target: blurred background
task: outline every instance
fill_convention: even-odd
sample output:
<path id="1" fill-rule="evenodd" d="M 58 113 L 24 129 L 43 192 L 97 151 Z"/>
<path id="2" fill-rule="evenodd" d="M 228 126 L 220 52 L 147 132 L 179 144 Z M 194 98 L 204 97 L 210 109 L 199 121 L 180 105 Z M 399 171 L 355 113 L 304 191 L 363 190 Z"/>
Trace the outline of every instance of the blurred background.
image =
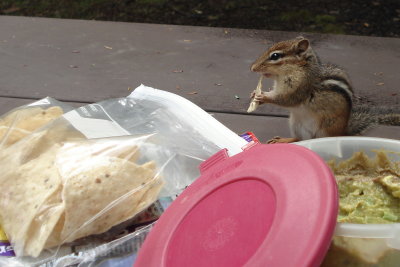
<path id="1" fill-rule="evenodd" d="M 206 1 L 184 0 L 81 0 L 0 0 L 0 15 L 13 15 L 99 20 L 153 23 L 221 27 L 274 30 L 312 32 L 390 37 L 400 37 L 400 0 L 329 0 L 325 1 L 307 0 L 273 0 L 210 0 Z"/>

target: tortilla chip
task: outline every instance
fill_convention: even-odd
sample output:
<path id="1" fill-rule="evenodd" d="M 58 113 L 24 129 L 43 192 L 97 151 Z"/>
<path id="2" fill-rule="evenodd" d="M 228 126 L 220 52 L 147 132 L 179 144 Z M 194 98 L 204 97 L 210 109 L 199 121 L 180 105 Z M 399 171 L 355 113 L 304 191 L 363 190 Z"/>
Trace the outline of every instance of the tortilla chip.
<path id="1" fill-rule="evenodd" d="M 65 142 L 84 139 L 84 136 L 74 128 L 70 126 L 66 126 L 63 120 L 53 122 L 51 128 L 46 128 L 32 133 L 21 142 L 16 143 L 11 146 L 0 149 L 0 168 L 4 165 L 3 169 L 9 169 L 7 170 L 15 169 L 47 152 L 55 144 L 61 144 Z"/>
<path id="2" fill-rule="evenodd" d="M 4 146 L 8 146 L 13 144 L 28 135 L 35 130 L 38 129 L 46 124 L 59 117 L 63 114 L 63 110 L 59 106 L 54 106 L 45 110 L 39 107 L 29 107 L 21 109 L 16 110 L 12 112 L 0 120 L 0 143 Z"/>
<path id="3" fill-rule="evenodd" d="M 13 145 L 0 150 L 0 164 L 4 165 L 6 161 L 12 164 L 17 164 L 17 166 L 27 163 L 27 162 L 36 158 L 45 153 L 55 144 L 63 145 L 63 142 L 67 142 L 86 139 L 81 133 L 71 126 L 65 125 L 65 121 L 61 119 L 52 123 L 51 127 L 36 131 L 29 135 L 24 140 Z"/>
<path id="4" fill-rule="evenodd" d="M 64 206 L 61 199 L 61 187 L 53 195 L 48 198 L 46 202 L 41 209 L 36 215 L 30 226 L 29 230 L 27 234 L 27 239 L 24 250 L 25 250 L 26 254 L 36 257 L 40 254 L 48 240 L 55 227 L 60 220 L 60 218 L 64 212 Z"/>
<path id="5" fill-rule="evenodd" d="M 61 235 L 62 230 L 65 222 L 65 206 L 63 205 L 64 212 L 63 212 L 58 221 L 54 227 L 52 232 L 50 234 L 44 246 L 44 248 L 51 248 L 59 245 L 62 244 Z"/>
<path id="6" fill-rule="evenodd" d="M 4 147 L 6 147 L 13 144 L 17 142 L 31 133 L 32 132 L 21 129 L 17 128 L 12 128 L 5 126 L 0 126 L 0 145 Z"/>
<path id="7" fill-rule="evenodd" d="M 18 121 L 15 126 L 17 128 L 23 129 L 29 131 L 33 131 L 39 128 L 53 120 L 63 115 L 63 111 L 60 107 L 56 106 L 54 106 L 47 109 L 37 108 L 40 110 L 34 114 L 31 113 L 29 117 L 26 117 Z M 27 111 L 31 110 L 32 109 L 28 109 Z"/>
<path id="8" fill-rule="evenodd" d="M 115 139 L 101 139 L 85 140 L 65 143 L 61 150 L 59 151 L 58 155 L 60 172 L 61 176 L 65 177 L 80 173 L 92 168 L 96 163 L 97 159 L 102 159 L 105 157 L 111 158 L 116 157 L 134 162 L 139 158 L 140 154 L 139 149 L 136 143 L 131 141 L 135 139 L 117 138 Z M 82 160 L 86 160 L 90 159 L 91 162 L 86 164 L 81 164 Z"/>
<path id="9" fill-rule="evenodd" d="M 138 214 L 139 213 L 145 209 L 157 200 L 159 194 L 164 184 L 164 182 L 160 179 L 156 179 L 150 183 L 148 183 L 148 189 L 138 204 L 135 209 L 134 214 Z"/>
<path id="10" fill-rule="evenodd" d="M 0 181 L 2 185 L 2 195 L 0 203 L 1 219 L 3 227 L 9 238 L 12 243 L 16 244 L 15 250 L 17 254 L 22 252 L 26 242 L 31 224 L 37 215 L 44 208 L 45 202 L 55 191 L 60 190 L 61 180 L 57 169 L 54 164 L 55 154 L 59 147 L 58 145 L 54 145 L 51 149 L 37 158 L 15 169 L 9 169 L 1 176 Z M 6 170 L 8 166 L 2 166 L 1 169 Z"/>
<path id="11" fill-rule="evenodd" d="M 253 99 L 250 104 L 247 111 L 249 113 L 253 112 L 258 108 L 259 104 L 259 102 L 258 102 Z M 262 92 L 262 84 L 263 76 L 261 75 L 259 79 L 259 81 L 255 90 L 256 95 L 257 94 L 261 94 Z"/>
<path id="12" fill-rule="evenodd" d="M 148 165 L 141 166 L 120 158 L 103 158 L 92 165 L 92 168 L 77 175 L 68 177 L 64 186 L 62 198 L 65 200 L 65 222 L 61 237 L 66 243 L 85 236 L 103 233 L 113 226 L 134 216 L 137 205 L 145 193 L 146 183 L 151 182 L 155 175 L 155 170 Z M 85 165 L 92 163 L 88 161 L 82 163 Z"/>

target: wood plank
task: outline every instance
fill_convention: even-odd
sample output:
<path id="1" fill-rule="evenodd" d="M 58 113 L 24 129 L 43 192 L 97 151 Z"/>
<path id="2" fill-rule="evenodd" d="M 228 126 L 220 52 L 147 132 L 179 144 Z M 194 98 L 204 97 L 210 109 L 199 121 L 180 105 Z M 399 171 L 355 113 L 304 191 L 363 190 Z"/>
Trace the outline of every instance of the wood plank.
<path id="1" fill-rule="evenodd" d="M 368 131 L 364 134 L 364 136 L 377 137 L 393 139 L 397 139 L 400 140 L 400 127 L 398 126 L 385 126 L 381 125 L 377 127 Z"/>
<path id="2" fill-rule="evenodd" d="M 252 131 L 258 138 L 261 142 L 265 142 L 275 136 L 291 137 L 287 118 L 283 118 L 266 116 L 255 116 L 220 113 L 213 113 L 214 117 L 233 131 L 238 134 L 248 131 Z M 400 140 L 400 126 L 385 126 L 381 125 L 370 130 L 363 134 L 363 136 L 387 138 Z"/>
<path id="3" fill-rule="evenodd" d="M 241 134 L 245 132 L 249 131 L 253 132 L 260 141 L 264 143 L 276 136 L 286 137 L 290 137 L 290 133 L 288 125 L 288 119 L 286 118 L 265 116 L 256 116 L 235 114 L 221 113 L 212 113 L 213 116 L 219 121 L 237 134 Z"/>
<path id="4" fill-rule="evenodd" d="M 33 102 L 37 100 L 26 99 L 12 98 L 10 98 L 0 97 L 0 116 L 5 113 L 17 107 L 25 105 Z"/>
<path id="5" fill-rule="evenodd" d="M 95 102 L 109 98 L 126 96 L 130 92 L 127 88 L 134 88 L 142 83 L 157 88 L 177 93 L 189 99 L 207 111 L 245 113 L 249 102 L 248 96 L 257 84 L 258 76 L 249 71 L 249 65 L 273 42 L 294 37 L 299 33 L 181 26 L 73 20 L 0 16 L 0 52 L 2 56 L 0 87 L 0 96 L 31 98 L 41 98 L 48 95 L 64 101 Z M 400 57 L 400 39 L 335 35 L 307 34 L 323 61 L 330 61 L 343 66 L 349 71 L 358 94 L 364 102 L 371 101 L 372 104 L 387 105 L 400 108 L 400 94 L 398 94 Z M 263 105 L 256 113 L 268 115 L 275 114 L 282 115 L 288 112 L 271 105 Z M 272 85 L 269 80 L 264 86 Z"/>

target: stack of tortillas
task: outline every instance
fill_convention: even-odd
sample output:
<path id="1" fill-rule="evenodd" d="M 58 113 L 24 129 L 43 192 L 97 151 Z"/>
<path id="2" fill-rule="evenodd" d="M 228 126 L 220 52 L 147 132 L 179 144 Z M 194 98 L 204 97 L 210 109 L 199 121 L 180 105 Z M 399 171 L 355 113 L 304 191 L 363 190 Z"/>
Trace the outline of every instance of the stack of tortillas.
<path id="1" fill-rule="evenodd" d="M 259 104 L 258 102 L 253 99 L 251 102 L 247 111 L 249 113 L 253 112 L 258 108 Z M 260 78 L 257 86 L 255 90 L 255 94 L 261 94 L 262 92 L 262 82 L 263 76 L 260 76 Z"/>
<path id="2" fill-rule="evenodd" d="M 139 156 L 139 148 L 134 143 L 129 141 L 100 139 L 98 140 L 86 140 L 69 143 L 54 142 L 39 155 L 35 149 L 27 149 L 27 151 L 36 151 L 35 155 L 29 152 L 18 153 L 24 160 L 10 161 L 4 155 L 0 163 L 0 169 L 4 170 L 0 179 L 2 195 L 0 197 L 0 213 L 3 227 L 13 245 L 17 254 L 22 255 L 38 256 L 43 249 L 60 245 L 89 235 L 102 233 L 108 230 L 113 226 L 131 218 L 156 200 L 163 183 L 156 173 L 156 164 L 152 161 L 141 164 L 136 163 Z M 48 132 L 30 140 L 30 143 L 46 144 L 44 137 L 49 138 Z M 5 152 L 10 153 L 19 146 L 12 146 Z"/>

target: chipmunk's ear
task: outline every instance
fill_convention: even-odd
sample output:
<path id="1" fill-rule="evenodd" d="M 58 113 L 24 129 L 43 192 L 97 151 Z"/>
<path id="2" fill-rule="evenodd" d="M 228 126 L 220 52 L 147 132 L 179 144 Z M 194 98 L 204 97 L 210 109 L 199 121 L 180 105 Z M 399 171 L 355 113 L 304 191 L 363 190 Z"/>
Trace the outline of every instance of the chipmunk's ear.
<path id="1" fill-rule="evenodd" d="M 296 38 L 295 49 L 298 54 L 302 54 L 303 53 L 308 49 L 310 44 L 309 45 L 309 40 L 304 38 L 305 37 L 298 37 Z"/>

